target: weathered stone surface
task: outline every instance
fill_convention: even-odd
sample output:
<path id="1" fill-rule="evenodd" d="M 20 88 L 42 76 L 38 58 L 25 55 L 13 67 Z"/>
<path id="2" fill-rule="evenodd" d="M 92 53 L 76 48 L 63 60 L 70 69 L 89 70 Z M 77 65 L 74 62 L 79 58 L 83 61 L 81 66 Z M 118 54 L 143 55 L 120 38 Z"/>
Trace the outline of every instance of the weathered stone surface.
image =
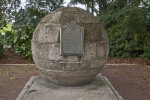
<path id="1" fill-rule="evenodd" d="M 122 100 L 124 99 L 119 99 L 117 98 L 121 95 L 116 95 L 113 90 L 109 86 L 107 82 L 103 76 L 99 75 L 91 82 L 88 84 L 80 86 L 73 87 L 73 86 L 68 87 L 56 85 L 52 84 L 44 77 L 40 75 L 40 77 L 39 75 L 31 86 L 29 86 L 28 92 L 23 95 L 23 99 L 19 99 L 19 97 L 18 96 L 17 100 Z"/>
<path id="2" fill-rule="evenodd" d="M 96 60 L 96 54 L 97 56 L 96 51 L 97 51 L 96 47 L 96 43 L 86 43 L 85 45 L 84 52 L 83 61 L 89 61 Z"/>
<path id="3" fill-rule="evenodd" d="M 43 75 L 51 81 L 51 82 L 62 85 L 76 85 L 85 84 L 85 83 L 90 81 L 91 80 L 100 72 L 104 65 L 107 59 L 108 55 L 109 48 L 107 34 L 101 23 L 98 18 L 97 18 L 88 12 L 82 9 L 74 7 L 66 7 L 53 11 L 43 18 L 41 20 L 37 26 L 33 35 L 32 42 L 32 52 L 35 63 Z M 60 49 L 61 51 L 60 42 L 60 29 L 65 27 L 66 26 L 71 22 L 75 22 L 79 27 L 83 27 L 84 29 L 84 38 L 83 51 L 82 55 L 68 55 L 66 56 L 60 55 Z"/>

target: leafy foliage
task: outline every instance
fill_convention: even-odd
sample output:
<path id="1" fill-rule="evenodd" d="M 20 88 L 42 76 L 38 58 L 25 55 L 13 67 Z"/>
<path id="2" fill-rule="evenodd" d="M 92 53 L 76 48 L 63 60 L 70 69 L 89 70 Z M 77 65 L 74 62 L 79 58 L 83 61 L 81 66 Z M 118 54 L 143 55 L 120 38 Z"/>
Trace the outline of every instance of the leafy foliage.
<path id="1" fill-rule="evenodd" d="M 31 45 L 32 33 L 33 35 L 34 30 L 41 18 L 45 16 L 48 12 L 54 10 L 58 8 L 63 4 L 63 0 L 27 0 L 27 5 L 26 3 L 25 9 L 20 8 L 18 12 L 13 12 L 15 22 L 13 23 L 12 27 L 12 31 L 5 31 L 5 36 L 0 36 L 6 39 L 4 40 L 3 38 L 3 43 L 5 44 L 7 48 L 5 49 L 9 49 L 15 51 L 15 53 L 22 54 L 22 56 L 25 58 L 29 58 L 27 59 L 32 60 Z"/>
<path id="2" fill-rule="evenodd" d="M 101 11 L 101 12 L 99 15 L 99 17 L 103 23 L 108 33 L 108 34 L 110 41 L 110 56 L 117 57 L 125 57 L 129 58 L 132 57 L 142 57 L 146 59 L 149 59 L 150 57 L 150 53 L 149 55 L 150 49 L 150 35 L 149 26 L 150 18 L 149 20 L 150 14 L 149 16 L 149 11 L 146 6 L 142 7 L 139 7 L 139 3 L 135 2 L 129 4 L 125 3 L 124 5 L 119 5 L 118 2 L 112 2 L 108 5 L 107 9 Z M 120 0 L 116 0 L 118 1 Z"/>
<path id="3" fill-rule="evenodd" d="M 0 57 L 1 59 L 4 55 L 4 49 L 2 44 L 0 42 Z"/>
<path id="4" fill-rule="evenodd" d="M 24 57 L 29 58 L 27 59 L 32 60 L 31 47 L 31 43 L 32 35 L 36 26 L 40 19 L 46 15 L 46 12 L 42 11 L 38 11 L 37 9 L 33 8 L 27 8 L 26 10 L 22 9 L 17 13 L 16 14 L 16 20 L 12 27 L 13 31 L 11 34 L 12 35 L 13 33 L 12 39 L 7 39 L 7 41 L 12 40 L 9 42 L 13 44 L 9 44 L 11 45 L 11 49 L 15 51 L 15 52 L 20 54 L 20 52 L 23 56 Z M 11 35 L 7 36 L 5 37 L 11 37 L 9 36 Z M 9 34 L 8 32 L 7 34 Z"/>
<path id="5" fill-rule="evenodd" d="M 107 31 L 110 41 L 110 56 L 117 57 L 128 57 L 126 58 L 135 57 L 142 57 L 146 59 L 150 59 L 150 1 L 148 0 L 71 0 L 70 4 L 75 4 L 80 3 L 85 5 L 87 9 L 93 13 L 96 13 L 99 18 L 103 23 L 105 28 Z M 63 0 L 26 0 L 26 3 L 25 8 L 21 8 L 20 5 L 20 0 L 4 0 L 0 1 L 0 30 L 4 31 L 5 35 L 0 35 L 0 42 L 4 45 L 5 49 L 9 49 L 21 54 L 30 60 L 32 60 L 31 47 L 31 40 L 33 32 L 37 24 L 40 20 L 43 17 L 49 12 L 58 8 L 60 8 L 63 3 Z M 3 29 L 7 24 L 9 20 L 14 21 L 15 21 L 12 26 L 12 29 L 8 31 Z"/>
<path id="6" fill-rule="evenodd" d="M 16 10 L 20 8 L 20 6 L 21 0 L 1 0 L 0 3 L 0 12 L 5 19 L 5 20 L 10 21 L 14 19 L 14 17 L 13 13 L 18 11 Z M 1 19 L 0 18 L 0 20 L 1 20 Z"/>
<path id="7" fill-rule="evenodd" d="M 85 6 L 88 12 L 89 11 L 90 13 L 90 10 L 93 15 L 95 11 L 96 14 L 99 12 L 103 9 L 105 9 L 107 7 L 107 3 L 111 0 L 72 0 L 70 1 L 70 5 L 74 4 L 72 5 L 80 3 L 81 4 L 85 5 Z M 98 7 L 98 8 L 97 9 L 97 7 Z"/>

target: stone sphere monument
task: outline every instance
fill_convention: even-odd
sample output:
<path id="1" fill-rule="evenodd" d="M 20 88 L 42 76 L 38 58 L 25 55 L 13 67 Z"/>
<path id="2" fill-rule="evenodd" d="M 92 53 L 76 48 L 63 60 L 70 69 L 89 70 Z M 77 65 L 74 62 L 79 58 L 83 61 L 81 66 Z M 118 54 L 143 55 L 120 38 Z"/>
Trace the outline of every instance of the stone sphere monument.
<path id="1" fill-rule="evenodd" d="M 85 84 L 91 81 L 102 69 L 107 59 L 109 50 L 109 45 L 107 35 L 105 30 L 98 18 L 97 18 L 88 12 L 80 8 L 72 7 L 65 7 L 51 12 L 43 18 L 41 20 L 37 26 L 34 32 L 32 40 L 32 52 L 34 61 L 36 65 L 40 71 L 42 76 L 49 80 L 53 83 L 61 85 L 80 85 Z"/>

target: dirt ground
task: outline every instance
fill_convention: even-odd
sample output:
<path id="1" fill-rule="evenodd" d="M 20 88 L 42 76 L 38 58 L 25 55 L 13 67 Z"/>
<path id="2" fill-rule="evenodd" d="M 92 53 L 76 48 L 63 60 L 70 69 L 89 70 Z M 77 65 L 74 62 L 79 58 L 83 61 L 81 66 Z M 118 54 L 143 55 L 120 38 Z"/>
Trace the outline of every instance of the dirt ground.
<path id="1" fill-rule="evenodd" d="M 106 62 L 109 63 L 136 63 L 141 64 L 143 65 L 129 66 L 105 66 L 102 71 L 102 75 L 106 76 L 113 85 L 115 88 L 119 93 L 125 100 L 150 100 L 150 67 L 149 65 L 145 65 L 145 61 L 144 60 L 139 58 L 127 59 L 120 59 L 108 58 L 110 59 Z M 31 76 L 35 76 L 39 74 L 39 72 L 36 67 L 37 66 L 7 66 L 1 65 L 0 68 L 0 100 L 15 100 L 18 95 L 21 91 L 22 89 L 30 78 Z M 10 53 L 5 52 L 5 57 L 2 59 L 0 59 L 0 64 L 5 63 L 3 64 L 8 64 L 12 63 L 16 64 L 17 63 L 34 63 L 32 62 L 27 61 L 29 60 L 22 59 L 20 55 L 13 54 L 13 52 L 8 52 Z"/>
<path id="2" fill-rule="evenodd" d="M 0 66 L 0 100 L 16 100 L 16 98 L 21 91 L 22 89 L 30 78 L 32 76 L 38 75 L 38 71 L 36 67 L 34 66 Z"/>
<path id="3" fill-rule="evenodd" d="M 105 66 L 102 71 L 102 75 L 106 76 L 112 84 L 122 97 L 126 100 L 150 100 L 150 68 L 147 68 L 147 66 Z"/>
<path id="4" fill-rule="evenodd" d="M 148 68 L 145 66 L 105 66 L 102 71 L 102 75 L 106 76 L 113 85 L 115 88 L 125 100 L 150 100 L 150 68 Z M 15 100 L 18 95 L 29 79 L 32 76 L 38 75 L 39 72 L 35 66 L 0 66 L 0 100 Z"/>

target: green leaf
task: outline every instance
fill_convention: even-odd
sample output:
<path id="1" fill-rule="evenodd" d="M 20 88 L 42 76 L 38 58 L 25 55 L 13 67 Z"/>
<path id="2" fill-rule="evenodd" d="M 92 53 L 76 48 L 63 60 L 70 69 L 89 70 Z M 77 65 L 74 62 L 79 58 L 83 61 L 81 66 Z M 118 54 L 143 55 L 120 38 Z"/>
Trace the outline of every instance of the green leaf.
<path id="1" fill-rule="evenodd" d="M 10 78 L 11 80 L 15 80 L 19 78 Z"/>

